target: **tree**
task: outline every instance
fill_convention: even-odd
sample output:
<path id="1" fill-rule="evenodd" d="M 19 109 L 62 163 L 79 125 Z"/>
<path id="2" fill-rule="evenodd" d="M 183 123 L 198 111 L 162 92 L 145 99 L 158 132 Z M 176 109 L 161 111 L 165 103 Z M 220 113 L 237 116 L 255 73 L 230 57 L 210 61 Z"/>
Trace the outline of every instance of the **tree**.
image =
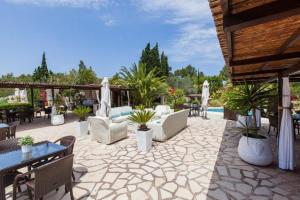
<path id="1" fill-rule="evenodd" d="M 145 48 L 142 52 L 142 54 L 140 58 L 139 64 L 144 63 L 146 67 L 146 71 L 149 72 L 153 69 L 156 68 L 158 73 L 157 72 L 157 76 L 161 77 L 164 76 L 168 76 L 171 70 L 171 69 L 168 63 L 168 59 L 164 52 L 163 52 L 160 56 L 158 43 L 157 42 L 153 48 L 152 49 L 150 43 L 147 43 L 146 47 Z"/>
<path id="2" fill-rule="evenodd" d="M 149 66 L 151 62 L 151 47 L 150 43 L 147 43 L 146 47 L 145 48 L 142 52 L 142 54 L 140 58 L 139 64 L 143 63 L 143 65 L 144 63 L 147 69 L 151 67 Z"/>
<path id="3" fill-rule="evenodd" d="M 191 65 L 187 65 L 189 66 L 184 67 L 181 69 L 175 70 L 174 74 L 175 76 L 179 76 L 183 78 L 184 77 L 188 77 L 192 78 L 197 76 L 197 72 L 196 68 Z"/>
<path id="4" fill-rule="evenodd" d="M 160 55 L 158 45 L 158 43 L 156 43 L 154 47 L 151 49 L 150 58 L 150 62 L 148 63 L 147 72 L 151 71 L 152 69 L 157 68 L 158 72 L 158 75 L 160 75 L 161 69 L 160 70 L 161 66 Z"/>
<path id="5" fill-rule="evenodd" d="M 78 84 L 89 84 L 96 83 L 97 79 L 96 73 L 95 73 L 91 67 L 86 67 L 86 66 L 82 60 L 80 60 L 79 67 L 77 75 L 76 82 Z"/>
<path id="6" fill-rule="evenodd" d="M 154 100 L 156 98 L 162 93 L 162 87 L 164 82 L 164 78 L 158 77 L 157 76 L 157 71 L 156 69 L 152 69 L 148 74 L 147 72 L 146 65 L 142 63 L 139 63 L 139 65 L 134 64 L 131 68 L 127 69 L 126 67 L 122 67 L 120 74 L 126 83 L 128 87 L 134 89 L 134 97 L 136 98 L 137 102 L 146 106 L 147 107 L 151 107 Z"/>
<path id="7" fill-rule="evenodd" d="M 49 73 L 48 68 L 46 60 L 45 52 L 43 52 L 42 61 L 41 65 L 36 68 L 33 73 L 33 81 L 36 81 L 44 83 L 48 82 L 50 74 L 49 76 Z"/>
<path id="8" fill-rule="evenodd" d="M 168 77 L 170 74 L 171 68 L 168 63 L 168 57 L 163 53 L 165 52 L 162 52 L 161 57 L 161 63 L 160 72 L 162 76 Z"/>
<path id="9" fill-rule="evenodd" d="M 225 65 L 219 73 L 219 76 L 222 81 L 227 81 L 229 77 L 228 76 L 227 66 Z"/>

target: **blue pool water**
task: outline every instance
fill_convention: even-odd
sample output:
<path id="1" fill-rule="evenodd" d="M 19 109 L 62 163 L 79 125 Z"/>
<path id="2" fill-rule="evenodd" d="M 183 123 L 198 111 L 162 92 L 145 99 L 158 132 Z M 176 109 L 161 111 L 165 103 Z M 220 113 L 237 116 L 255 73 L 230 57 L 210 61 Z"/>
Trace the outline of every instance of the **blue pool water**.
<path id="1" fill-rule="evenodd" d="M 223 113 L 224 112 L 224 108 L 208 108 L 209 113 L 210 112 L 214 112 Z"/>

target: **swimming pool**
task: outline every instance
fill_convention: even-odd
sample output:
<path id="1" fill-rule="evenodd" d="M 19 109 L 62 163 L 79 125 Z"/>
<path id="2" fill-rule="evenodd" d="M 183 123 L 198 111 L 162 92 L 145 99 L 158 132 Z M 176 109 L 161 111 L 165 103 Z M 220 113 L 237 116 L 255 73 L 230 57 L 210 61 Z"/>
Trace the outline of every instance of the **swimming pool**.
<path id="1" fill-rule="evenodd" d="M 211 112 L 224 113 L 224 108 L 220 107 L 212 107 L 207 109 L 209 110 L 207 111 Z"/>

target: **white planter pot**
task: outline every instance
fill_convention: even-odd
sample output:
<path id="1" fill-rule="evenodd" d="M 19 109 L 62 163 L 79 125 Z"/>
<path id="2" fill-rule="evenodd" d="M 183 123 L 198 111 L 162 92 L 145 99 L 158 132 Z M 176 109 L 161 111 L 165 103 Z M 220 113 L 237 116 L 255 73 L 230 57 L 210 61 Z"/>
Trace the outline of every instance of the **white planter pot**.
<path id="1" fill-rule="evenodd" d="M 262 166 L 266 166 L 272 163 L 273 159 L 273 156 L 271 147 L 270 142 L 268 138 L 261 139 L 246 137 L 247 136 L 242 136 L 239 142 L 238 149 L 238 153 L 241 159 L 248 163 L 255 165 Z"/>
<path id="2" fill-rule="evenodd" d="M 252 127 L 253 119 L 252 121 L 252 116 L 246 116 L 238 115 L 237 118 L 236 127 L 239 128 L 244 128 L 246 127 L 246 123 L 248 127 Z M 247 124 L 246 122 L 247 120 Z"/>
<path id="3" fill-rule="evenodd" d="M 28 153 L 32 151 L 32 145 L 22 145 L 21 148 L 22 153 Z"/>
<path id="4" fill-rule="evenodd" d="M 138 131 L 137 129 L 136 134 L 137 140 L 138 150 L 145 152 L 148 152 L 152 147 L 152 140 L 153 130 L 151 129 L 147 131 Z"/>
<path id="5" fill-rule="evenodd" d="M 51 124 L 54 125 L 59 125 L 64 124 L 64 115 L 52 115 L 51 118 Z"/>
<path id="6" fill-rule="evenodd" d="M 86 121 L 82 121 L 80 122 L 76 122 L 75 125 L 75 130 L 78 136 L 87 136 L 88 134 L 88 122 Z"/>

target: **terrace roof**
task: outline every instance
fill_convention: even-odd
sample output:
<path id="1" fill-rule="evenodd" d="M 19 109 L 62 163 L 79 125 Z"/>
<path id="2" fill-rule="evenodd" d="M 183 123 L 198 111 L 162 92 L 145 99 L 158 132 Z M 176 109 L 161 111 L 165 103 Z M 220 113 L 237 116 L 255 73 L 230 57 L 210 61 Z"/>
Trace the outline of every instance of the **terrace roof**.
<path id="1" fill-rule="evenodd" d="M 16 82 L 4 81 L 0 81 L 0 88 L 32 88 L 51 89 L 69 89 L 88 90 L 100 90 L 100 84 L 91 84 L 86 85 L 66 84 L 62 84 L 50 83 L 46 83 L 26 82 Z M 129 90 L 131 89 L 119 86 L 110 85 L 110 89 L 113 90 Z"/>
<path id="2" fill-rule="evenodd" d="M 222 51 L 232 82 L 236 84 L 245 81 L 254 81 L 258 82 L 273 81 L 277 80 L 277 76 L 290 76 L 290 81 L 300 81 L 300 45 L 300 0 L 295 0 L 209 0 L 209 2 L 216 28 L 218 37 Z"/>

